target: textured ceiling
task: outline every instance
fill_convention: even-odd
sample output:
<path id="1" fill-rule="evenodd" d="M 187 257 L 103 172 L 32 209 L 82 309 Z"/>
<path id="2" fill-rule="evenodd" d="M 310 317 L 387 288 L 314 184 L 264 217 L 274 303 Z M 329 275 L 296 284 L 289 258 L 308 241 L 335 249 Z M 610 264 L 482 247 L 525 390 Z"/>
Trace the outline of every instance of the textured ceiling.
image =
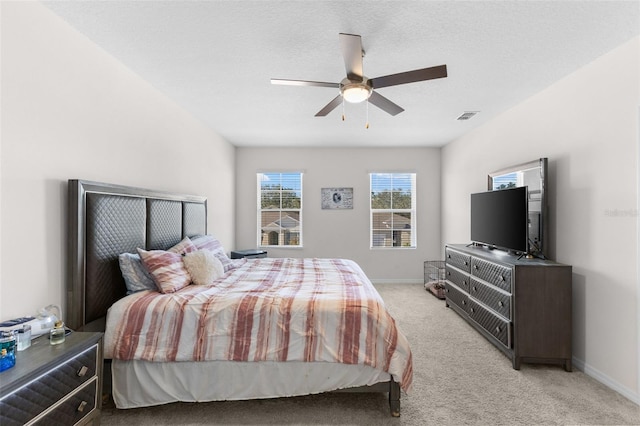
<path id="1" fill-rule="evenodd" d="M 472 1 L 297 1 L 127 1 L 43 2 L 48 8 L 236 146 L 318 146 L 335 147 L 442 146 L 489 120 L 640 33 L 640 1 Z M 370 129 L 365 129 L 367 104 L 346 104 L 346 121 L 341 121 L 341 106 L 322 119 L 313 115 L 338 94 L 335 88 L 270 85 L 270 78 L 295 79 L 338 82 L 346 75 L 337 34 L 342 32 L 361 35 L 364 49 L 364 74 L 370 78 L 442 64 L 447 64 L 448 78 L 378 89 L 380 93 L 406 110 L 394 117 L 369 104 Z M 455 120 L 464 111 L 481 111 L 469 121 Z"/>

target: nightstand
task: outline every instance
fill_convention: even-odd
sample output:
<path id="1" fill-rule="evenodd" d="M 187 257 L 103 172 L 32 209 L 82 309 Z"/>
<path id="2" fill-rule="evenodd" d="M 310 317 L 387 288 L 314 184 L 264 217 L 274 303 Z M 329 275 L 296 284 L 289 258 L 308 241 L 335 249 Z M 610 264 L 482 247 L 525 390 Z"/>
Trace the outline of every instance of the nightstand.
<path id="1" fill-rule="evenodd" d="M 249 249 L 247 250 L 243 250 L 231 251 L 231 259 L 252 258 L 263 258 L 267 257 L 267 251 L 260 249 Z"/>
<path id="2" fill-rule="evenodd" d="M 76 425 L 99 424 L 102 399 L 102 372 L 103 360 L 102 333 L 73 332 L 65 338 L 65 342 L 51 346 L 46 335 L 34 339 L 30 347 L 23 351 L 16 352 L 16 365 L 10 369 L 0 373 L 0 422 L 3 426 L 32 424 L 55 425 Z"/>

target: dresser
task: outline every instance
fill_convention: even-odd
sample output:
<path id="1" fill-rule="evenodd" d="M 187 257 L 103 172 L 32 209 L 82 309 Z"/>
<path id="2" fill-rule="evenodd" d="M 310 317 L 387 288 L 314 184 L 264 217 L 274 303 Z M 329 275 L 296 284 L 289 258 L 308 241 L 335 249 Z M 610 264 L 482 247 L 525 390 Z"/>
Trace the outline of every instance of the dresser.
<path id="1" fill-rule="evenodd" d="M 0 425 L 5 426 L 38 424 L 47 426 L 62 425 L 76 425 L 99 424 L 101 407 L 103 350 L 102 343 L 102 333 L 74 332 L 67 336 L 64 343 L 51 346 L 46 335 L 33 340 L 31 346 L 23 351 L 17 352 L 15 367 L 0 373 Z"/>
<path id="2" fill-rule="evenodd" d="M 512 360 L 513 369 L 519 369 L 522 362 L 537 363 L 561 363 L 567 372 L 572 370 L 572 267 L 548 260 L 520 258 L 501 250 L 492 250 L 481 246 L 447 245 L 445 249 L 445 303 Z"/>

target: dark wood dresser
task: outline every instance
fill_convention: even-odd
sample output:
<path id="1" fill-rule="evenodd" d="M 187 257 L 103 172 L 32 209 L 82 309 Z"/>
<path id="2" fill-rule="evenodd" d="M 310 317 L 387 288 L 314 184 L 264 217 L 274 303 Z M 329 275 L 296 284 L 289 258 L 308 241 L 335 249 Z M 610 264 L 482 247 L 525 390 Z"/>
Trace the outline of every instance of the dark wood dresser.
<path id="1" fill-rule="evenodd" d="M 33 340 L 31 347 L 16 353 L 16 365 L 0 374 L 0 422 L 1 426 L 41 424 L 46 426 L 100 424 L 103 360 L 102 333 L 74 332 L 67 336 L 62 344 L 50 345 L 46 335 Z"/>
<path id="2" fill-rule="evenodd" d="M 478 246 L 446 245 L 445 250 L 446 289 L 445 293 L 447 305 L 469 322 L 472 326 L 510 358 L 514 369 L 519 369 L 521 362 L 540 363 L 558 363 L 563 365 L 566 371 L 572 371 L 572 267 L 548 260 L 519 258 L 506 252 Z"/>

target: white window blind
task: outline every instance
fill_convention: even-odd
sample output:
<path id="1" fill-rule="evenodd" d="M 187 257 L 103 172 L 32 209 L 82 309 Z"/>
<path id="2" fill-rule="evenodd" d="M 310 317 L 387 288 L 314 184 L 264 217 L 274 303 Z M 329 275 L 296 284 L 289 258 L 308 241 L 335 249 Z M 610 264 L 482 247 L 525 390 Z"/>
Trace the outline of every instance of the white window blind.
<path id="1" fill-rule="evenodd" d="M 416 173 L 370 173 L 370 248 L 416 248 L 416 194 L 415 187 Z"/>
<path id="2" fill-rule="evenodd" d="M 259 247 L 280 246 L 302 246 L 302 172 L 290 172 L 284 173 L 274 172 L 272 173 L 257 173 L 258 197 L 257 203 L 258 211 L 258 232 L 257 239 Z"/>

